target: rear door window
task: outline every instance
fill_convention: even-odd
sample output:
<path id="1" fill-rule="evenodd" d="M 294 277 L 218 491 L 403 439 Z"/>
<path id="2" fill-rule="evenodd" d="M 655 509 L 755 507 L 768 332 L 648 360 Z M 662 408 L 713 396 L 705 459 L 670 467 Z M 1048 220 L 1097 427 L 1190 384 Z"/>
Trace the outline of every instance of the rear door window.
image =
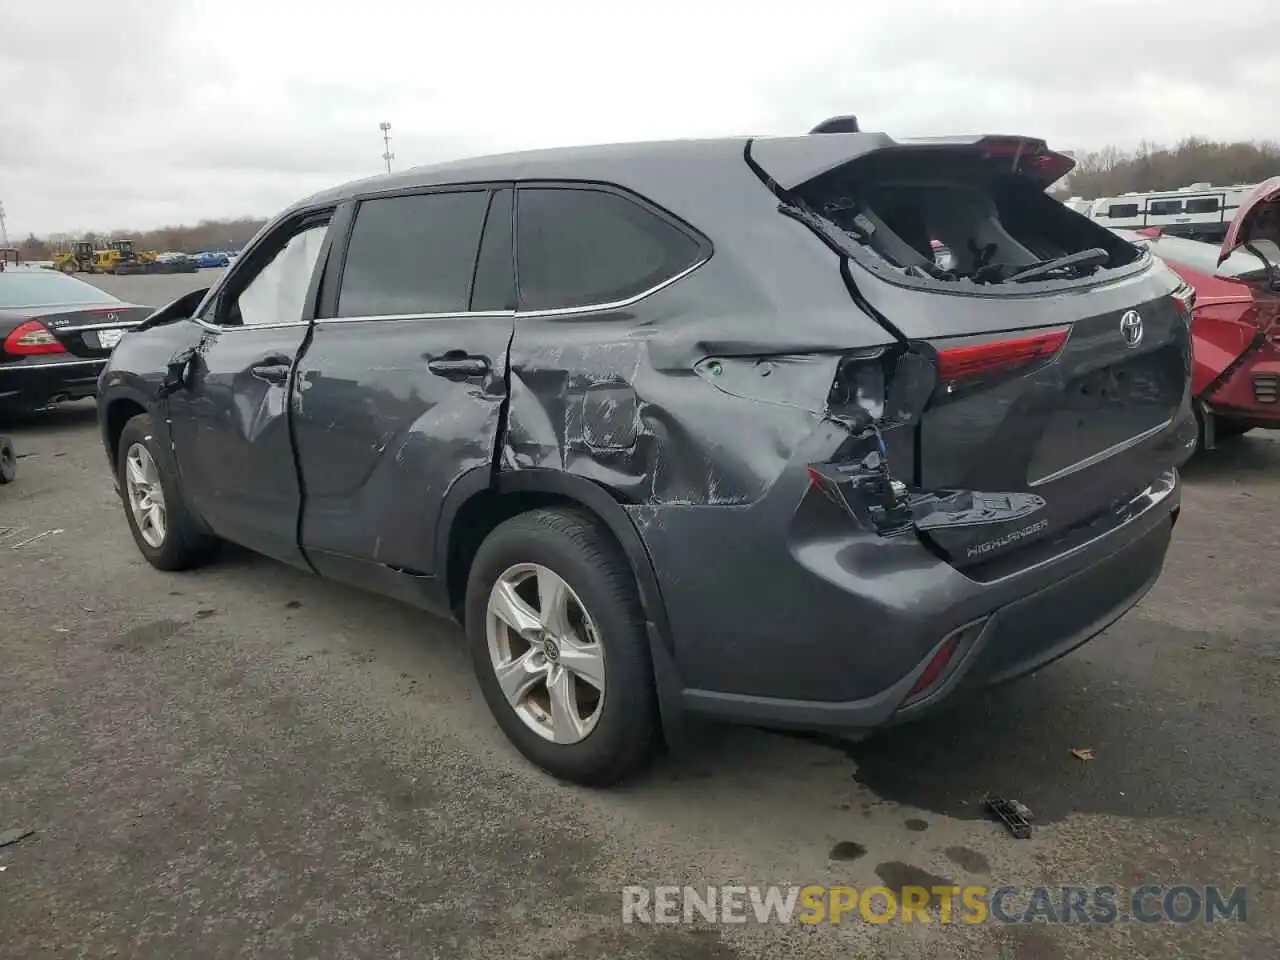
<path id="1" fill-rule="evenodd" d="M 380 198 L 362 202 L 358 208 L 342 272 L 336 313 L 338 317 L 392 316 L 466 312 L 489 192 L 483 189 Z"/>
<path id="2" fill-rule="evenodd" d="M 693 266 L 703 255 L 700 241 L 653 209 L 617 192 L 587 187 L 529 187 L 518 190 L 517 223 L 517 271 L 520 307 L 525 310 L 560 309 L 615 303 L 641 295 Z"/>

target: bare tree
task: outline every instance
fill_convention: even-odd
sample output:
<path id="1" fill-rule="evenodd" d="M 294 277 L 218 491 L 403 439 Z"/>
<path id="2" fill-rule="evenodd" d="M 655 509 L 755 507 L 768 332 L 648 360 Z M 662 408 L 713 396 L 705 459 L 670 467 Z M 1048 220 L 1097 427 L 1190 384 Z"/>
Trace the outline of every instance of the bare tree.
<path id="1" fill-rule="evenodd" d="M 1131 154 L 1111 146 L 1078 156 L 1076 170 L 1054 191 L 1060 195 L 1073 195 L 1090 199 L 1136 191 L 1168 190 L 1203 182 L 1221 186 L 1257 182 L 1280 174 L 1280 144 L 1271 141 L 1222 143 L 1189 136 L 1171 149 L 1144 140 Z"/>

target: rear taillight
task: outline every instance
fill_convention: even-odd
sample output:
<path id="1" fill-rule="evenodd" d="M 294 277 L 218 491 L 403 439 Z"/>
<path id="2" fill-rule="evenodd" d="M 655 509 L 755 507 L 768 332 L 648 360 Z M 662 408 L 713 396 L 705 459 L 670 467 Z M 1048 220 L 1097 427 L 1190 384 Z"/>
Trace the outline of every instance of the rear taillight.
<path id="1" fill-rule="evenodd" d="M 1043 140 L 1014 137 L 987 137 L 982 142 L 985 158 L 1003 165 L 1007 162 L 1014 171 L 1045 182 L 1054 182 L 1069 173 L 1075 166 L 1075 161 L 1069 156 L 1050 150 Z"/>
<path id="2" fill-rule="evenodd" d="M 945 392 L 953 392 L 952 388 L 961 382 L 1011 373 L 1050 358 L 1061 349 L 1067 338 L 1066 330 L 1031 336 L 993 341 L 981 344 L 953 347 L 940 350 L 938 354 L 938 368 L 939 382 Z"/>
<path id="3" fill-rule="evenodd" d="M 3 343 L 3 351 L 9 355 L 23 356 L 64 353 L 66 349 L 40 320 L 28 320 L 19 325 L 6 336 Z"/>

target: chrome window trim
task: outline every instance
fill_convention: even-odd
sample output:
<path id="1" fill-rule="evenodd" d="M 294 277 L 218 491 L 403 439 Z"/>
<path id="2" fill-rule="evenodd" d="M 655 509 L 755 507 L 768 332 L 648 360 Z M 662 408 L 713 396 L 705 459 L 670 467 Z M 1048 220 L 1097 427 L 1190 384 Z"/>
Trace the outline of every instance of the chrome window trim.
<path id="1" fill-rule="evenodd" d="M 456 312 L 403 314 L 395 315 L 365 315 L 346 317 L 318 318 L 314 321 L 318 324 L 341 324 L 368 321 L 413 321 L 417 320 L 428 321 L 448 319 L 479 318 L 509 318 L 515 316 L 515 311 L 462 311 Z"/>
<path id="2" fill-rule="evenodd" d="M 639 302 L 686 277 L 709 261 L 710 257 L 704 257 L 677 273 L 653 286 L 631 297 L 616 301 L 578 306 L 557 308 L 539 308 L 535 310 L 516 310 L 517 317 L 536 317 L 567 314 L 577 314 L 621 309 Z"/>
<path id="3" fill-rule="evenodd" d="M 223 326 L 211 323 L 201 317 L 191 317 L 192 321 L 207 331 L 219 333 L 248 330 L 258 330 L 279 329 L 295 327 L 304 327 L 309 325 L 309 321 L 301 320 L 267 324 L 243 325 L 229 325 Z"/>
<path id="4" fill-rule="evenodd" d="M 540 308 L 533 310 L 495 311 L 463 311 L 423 314 L 375 315 L 323 318 L 316 318 L 316 324 L 330 324 L 372 321 L 427 321 L 449 319 L 480 318 L 533 318 L 566 315 L 573 315 L 621 309 L 636 304 L 683 279 L 708 262 L 711 257 L 705 257 L 679 272 L 651 287 L 623 300 L 559 308 Z"/>

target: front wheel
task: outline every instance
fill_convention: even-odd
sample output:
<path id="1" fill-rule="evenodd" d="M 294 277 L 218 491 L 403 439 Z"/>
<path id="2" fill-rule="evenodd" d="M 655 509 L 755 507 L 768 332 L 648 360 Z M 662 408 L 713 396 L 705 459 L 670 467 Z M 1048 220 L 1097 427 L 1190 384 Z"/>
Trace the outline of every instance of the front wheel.
<path id="1" fill-rule="evenodd" d="M 632 572 L 620 549 L 596 519 L 574 510 L 542 509 L 519 515 L 498 526 L 481 545 L 469 574 L 465 613 L 466 628 L 474 666 L 484 697 L 504 733 L 524 756 L 559 779 L 591 786 L 606 786 L 639 772 L 658 745 L 659 729 L 655 690 L 643 617 Z"/>
<path id="2" fill-rule="evenodd" d="M 176 478 L 160 445 L 155 438 L 150 415 L 140 413 L 127 423 L 120 437 L 117 458 L 120 490 L 130 528 L 139 550 L 152 566 L 167 571 L 181 570 L 201 565 L 211 557 L 217 546 L 217 539 L 203 532 L 179 495 Z"/>

